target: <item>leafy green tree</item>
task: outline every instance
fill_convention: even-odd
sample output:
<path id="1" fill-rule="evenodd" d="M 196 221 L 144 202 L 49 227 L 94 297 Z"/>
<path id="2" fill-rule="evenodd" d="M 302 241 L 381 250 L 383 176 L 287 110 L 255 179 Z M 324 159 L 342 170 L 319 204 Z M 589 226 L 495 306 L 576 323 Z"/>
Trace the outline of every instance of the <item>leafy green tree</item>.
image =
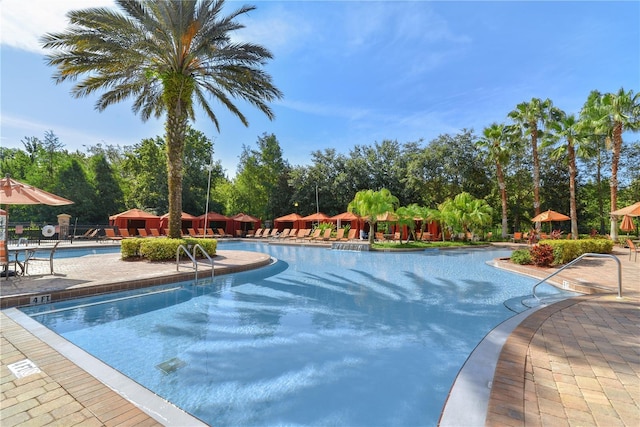
<path id="1" fill-rule="evenodd" d="M 153 115 L 157 118 L 166 113 L 165 127 L 167 146 L 169 216 L 169 236 L 176 238 L 180 237 L 182 202 L 183 161 L 185 138 L 188 121 L 195 119 L 194 99 L 219 129 L 218 119 L 207 99 L 207 94 L 220 102 L 246 126 L 248 121 L 232 100 L 240 99 L 256 107 L 271 119 L 275 116 L 267 103 L 282 96 L 262 67 L 273 55 L 264 47 L 251 43 L 231 42 L 231 33 L 244 27 L 235 20 L 256 8 L 245 5 L 227 16 L 221 16 L 225 0 L 177 1 L 151 0 L 115 0 L 121 11 L 115 12 L 106 8 L 94 8 L 69 12 L 68 16 L 71 24 L 65 32 L 46 34 L 42 39 L 44 48 L 54 50 L 48 57 L 48 64 L 58 68 L 54 76 L 57 83 L 81 79 L 72 89 L 73 96 L 82 97 L 104 89 L 96 105 L 98 111 L 130 97 L 134 98 L 133 111 L 140 114 L 145 121 Z"/>
<path id="2" fill-rule="evenodd" d="M 167 211 L 168 205 L 167 193 L 163 190 L 167 187 L 167 173 L 164 141 L 160 136 L 153 139 L 148 138 L 133 146 L 125 156 L 122 166 L 125 174 L 130 182 L 128 189 L 124 194 L 126 208 L 137 208 L 149 210 L 160 215 Z M 119 212 L 107 212 L 111 215 Z"/>
<path id="3" fill-rule="evenodd" d="M 517 105 L 515 110 L 509 113 L 509 116 L 515 123 L 519 127 L 522 134 L 530 136 L 530 141 L 533 169 L 534 216 L 541 213 L 540 195 L 540 168 L 538 142 L 544 131 L 543 129 L 549 117 L 549 111 L 552 106 L 551 99 L 542 100 L 538 98 L 532 98 L 531 102 L 524 102 Z"/>
<path id="4" fill-rule="evenodd" d="M 209 167 L 211 167 L 211 182 L 215 183 L 217 179 L 224 175 L 222 166 L 220 161 L 213 161 L 213 142 L 205 136 L 202 132 L 189 127 L 186 132 L 185 143 L 183 190 L 183 210 L 195 215 L 204 214 L 206 207 L 208 182 L 209 176 Z M 223 208 L 223 204 L 211 196 L 209 198 L 209 212 L 220 212 Z"/>
<path id="5" fill-rule="evenodd" d="M 72 200 L 75 204 L 64 206 L 62 210 L 73 217 L 78 217 L 80 222 L 105 222 L 104 213 L 101 219 L 95 206 L 96 196 L 95 188 L 89 180 L 85 171 L 78 159 L 71 157 L 66 163 L 61 166 L 60 171 L 56 179 L 56 184 L 53 193 Z M 49 221 L 53 221 L 52 217 Z"/>
<path id="6" fill-rule="evenodd" d="M 456 232 L 460 233 L 473 232 L 479 228 L 491 224 L 492 212 L 492 208 L 483 200 L 475 198 L 468 193 L 464 192 L 459 194 L 452 199 L 448 199 L 439 206 L 442 218 L 442 220 Z"/>
<path id="7" fill-rule="evenodd" d="M 90 218 L 86 218 L 81 214 L 79 217 L 82 224 L 83 219 L 91 223 L 104 223 L 108 218 L 108 212 L 115 213 L 121 212 L 124 208 L 124 196 L 114 171 L 103 154 L 93 155 L 89 160 L 89 179 L 95 191 L 95 198 L 93 204 L 93 211 L 95 214 Z"/>
<path id="8" fill-rule="evenodd" d="M 369 243 L 373 244 L 374 238 L 375 226 L 377 222 L 377 216 L 390 212 L 394 212 L 399 203 L 398 198 L 393 195 L 388 189 L 384 188 L 378 191 L 370 190 L 363 190 L 358 192 L 348 206 L 348 212 L 352 212 L 357 214 L 364 218 L 370 224 L 369 239 Z"/>

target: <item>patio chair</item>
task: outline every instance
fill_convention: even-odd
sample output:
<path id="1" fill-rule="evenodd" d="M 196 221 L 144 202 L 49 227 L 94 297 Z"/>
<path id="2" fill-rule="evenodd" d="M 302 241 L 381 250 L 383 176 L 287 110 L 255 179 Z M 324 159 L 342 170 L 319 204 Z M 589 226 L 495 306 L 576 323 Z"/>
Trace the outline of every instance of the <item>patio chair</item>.
<path id="1" fill-rule="evenodd" d="M 263 234 L 257 235 L 257 233 L 255 237 L 266 238 L 264 237 L 269 237 L 271 230 L 270 228 L 265 228 L 262 233 Z"/>
<path id="2" fill-rule="evenodd" d="M 143 228 L 138 228 L 138 235 L 142 237 L 150 237 L 149 233 Z"/>
<path id="3" fill-rule="evenodd" d="M 253 231 L 249 231 L 246 236 L 247 237 L 249 238 L 254 237 L 260 237 L 262 233 L 263 229 L 261 228 L 256 229 L 258 230 Z"/>
<path id="4" fill-rule="evenodd" d="M 156 237 L 161 237 L 161 235 L 158 229 L 154 228 L 150 228 L 151 236 Z"/>
<path id="5" fill-rule="evenodd" d="M 317 241 L 323 240 L 321 241 L 326 241 L 330 240 L 332 229 L 330 228 L 326 228 L 328 229 L 325 229 L 321 236 L 318 237 L 312 240 L 319 240 Z"/>
<path id="6" fill-rule="evenodd" d="M 116 235 L 114 229 L 110 228 L 106 228 L 104 229 L 105 233 L 105 238 L 109 240 L 115 241 L 118 240 L 122 240 L 122 236 L 118 235 Z"/>
<path id="7" fill-rule="evenodd" d="M 288 227 L 281 232 L 281 233 L 277 235 L 277 238 L 285 238 L 289 236 L 289 234 L 291 231 Z"/>
<path id="8" fill-rule="evenodd" d="M 61 241 L 57 241 L 51 250 L 48 258 L 41 258 L 35 257 L 36 250 L 30 251 L 25 262 L 25 274 L 28 274 L 29 265 L 33 262 L 38 262 L 42 261 L 45 262 L 49 261 L 50 270 L 50 274 L 53 275 L 54 273 L 54 268 L 53 259 L 57 248 Z"/>
<path id="9" fill-rule="evenodd" d="M 132 237 L 128 229 L 124 228 L 123 229 L 119 229 L 120 236 L 123 238 L 130 238 Z"/>
<path id="10" fill-rule="evenodd" d="M 345 229 L 343 228 L 341 228 L 337 230 L 336 235 L 335 237 L 332 237 L 328 240 L 334 241 L 338 241 L 347 240 L 344 236 Z"/>
<path id="11" fill-rule="evenodd" d="M 89 228 L 84 234 L 80 235 L 75 235 L 74 234 L 73 239 L 88 239 L 92 238 L 92 233 L 94 233 L 95 229 L 93 228 Z"/>
<path id="12" fill-rule="evenodd" d="M 320 228 L 316 228 L 313 233 L 309 235 L 304 237 L 305 240 L 307 240 L 311 241 L 316 239 L 319 238 L 322 231 Z"/>
<path id="13" fill-rule="evenodd" d="M 357 238 L 357 234 L 358 230 L 354 228 L 353 228 L 349 230 L 346 240 L 350 241 L 352 240 L 356 240 Z"/>
<path id="14" fill-rule="evenodd" d="M 521 232 L 514 232 L 514 234 L 512 240 L 515 243 L 517 243 L 521 241 L 523 237 L 523 233 Z"/>
<path id="15" fill-rule="evenodd" d="M 299 230 L 297 229 L 292 229 L 287 236 L 283 236 L 287 238 L 287 239 L 296 238 L 299 232 Z"/>
<path id="16" fill-rule="evenodd" d="M 634 253 L 635 253 L 635 257 L 634 262 L 638 261 L 637 260 L 637 255 L 640 250 L 635 245 L 631 239 L 626 239 L 627 244 L 630 250 L 629 255 L 629 260 L 631 260 L 631 254 Z"/>
<path id="17" fill-rule="evenodd" d="M 225 238 L 232 237 L 233 237 L 232 235 L 227 233 L 221 228 L 217 228 L 218 235 Z"/>

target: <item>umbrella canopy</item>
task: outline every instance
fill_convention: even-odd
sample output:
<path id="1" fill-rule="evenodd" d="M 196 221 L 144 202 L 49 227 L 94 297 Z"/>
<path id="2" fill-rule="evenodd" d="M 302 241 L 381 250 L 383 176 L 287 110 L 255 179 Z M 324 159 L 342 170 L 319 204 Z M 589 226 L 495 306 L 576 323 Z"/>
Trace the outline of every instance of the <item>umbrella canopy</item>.
<path id="1" fill-rule="evenodd" d="M 273 221 L 284 222 L 294 222 L 299 220 L 303 218 L 302 216 L 296 213 L 292 213 L 278 218 Z"/>
<path id="2" fill-rule="evenodd" d="M 542 213 L 532 218 L 531 222 L 544 222 L 561 221 L 565 221 L 570 220 L 570 217 L 552 210 L 547 211 Z"/>
<path id="3" fill-rule="evenodd" d="M 611 212 L 611 214 L 616 215 L 617 215 L 640 216 L 640 202 L 637 202 L 629 206 Z"/>
<path id="4" fill-rule="evenodd" d="M 324 221 L 329 219 L 329 217 L 325 214 L 321 212 L 317 213 L 315 213 L 302 218 L 300 220 L 307 222 L 314 221 Z"/>
<path id="5" fill-rule="evenodd" d="M 237 222 L 257 222 L 261 221 L 259 219 L 247 214 L 241 213 L 235 214 L 231 219 Z"/>
<path id="6" fill-rule="evenodd" d="M 0 204 L 7 205 L 38 205 L 42 204 L 52 206 L 59 206 L 72 204 L 75 202 L 45 191 L 31 185 L 22 183 L 11 178 L 8 174 L 6 177 L 0 180 Z"/>
<path id="7" fill-rule="evenodd" d="M 631 217 L 629 215 L 625 215 L 620 226 L 620 229 L 627 232 L 635 230 L 635 226 L 633 221 Z"/>

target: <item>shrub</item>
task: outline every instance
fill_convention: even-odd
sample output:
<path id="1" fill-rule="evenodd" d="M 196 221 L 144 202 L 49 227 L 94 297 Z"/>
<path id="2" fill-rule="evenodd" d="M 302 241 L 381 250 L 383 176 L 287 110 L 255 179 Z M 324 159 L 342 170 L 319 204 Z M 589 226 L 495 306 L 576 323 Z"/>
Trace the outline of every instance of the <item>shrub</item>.
<path id="1" fill-rule="evenodd" d="M 611 253 L 613 246 L 612 240 L 596 238 L 594 239 L 568 240 L 554 240 L 556 241 L 546 240 L 541 243 L 552 246 L 554 249 L 554 264 L 565 264 L 577 258 L 584 253 Z"/>
<path id="2" fill-rule="evenodd" d="M 532 260 L 535 265 L 541 267 L 547 267 L 551 265 L 554 261 L 554 249 L 551 245 L 545 244 L 539 244 L 532 247 L 530 251 Z"/>
<path id="3" fill-rule="evenodd" d="M 511 261 L 517 264 L 524 265 L 532 264 L 532 260 L 530 251 L 527 249 L 520 249 L 518 250 L 514 250 L 512 254 L 511 255 Z"/>
<path id="4" fill-rule="evenodd" d="M 160 238 L 135 238 L 131 239 L 123 239 L 121 249 L 122 259 L 141 257 L 153 261 L 160 261 L 175 260 L 178 247 L 182 245 L 188 248 L 193 247 L 198 244 L 211 256 L 215 255 L 217 247 L 217 240 L 213 239 L 198 239 L 190 238 L 182 239 Z M 204 257 L 198 250 L 197 257 Z M 181 256 L 186 256 L 182 253 Z"/>

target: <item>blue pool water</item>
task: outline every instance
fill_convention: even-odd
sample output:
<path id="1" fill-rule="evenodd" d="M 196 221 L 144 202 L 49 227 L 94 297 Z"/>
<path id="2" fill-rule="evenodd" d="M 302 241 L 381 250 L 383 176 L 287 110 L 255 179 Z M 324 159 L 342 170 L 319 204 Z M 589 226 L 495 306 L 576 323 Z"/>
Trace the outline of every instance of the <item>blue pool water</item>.
<path id="1" fill-rule="evenodd" d="M 502 303 L 512 297 L 530 294 L 533 280 L 489 267 L 485 261 L 508 255 L 510 251 L 430 251 L 410 253 L 345 252 L 326 249 L 244 243 L 221 243 L 220 249 L 253 250 L 270 254 L 280 261 L 263 269 L 219 277 L 199 284 L 182 283 L 158 288 L 151 296 L 133 297 L 129 294 L 117 294 L 23 309 L 38 321 L 166 399 L 208 423 L 221 426 L 328 425 L 352 426 L 397 425 L 425 426 L 436 425 L 449 390 L 460 368 L 479 341 L 492 329 L 513 314 Z M 545 293 L 558 293 L 555 288 L 547 287 Z"/>

